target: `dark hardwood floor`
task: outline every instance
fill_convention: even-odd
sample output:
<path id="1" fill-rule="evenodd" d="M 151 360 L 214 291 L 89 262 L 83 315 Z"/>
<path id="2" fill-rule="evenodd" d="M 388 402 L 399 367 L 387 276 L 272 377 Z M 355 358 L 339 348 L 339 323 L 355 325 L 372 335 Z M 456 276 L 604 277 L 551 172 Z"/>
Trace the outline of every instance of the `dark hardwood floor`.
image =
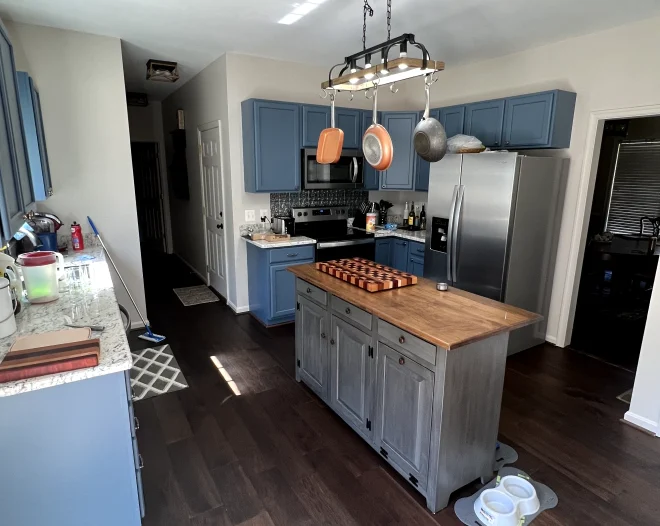
<path id="1" fill-rule="evenodd" d="M 134 404 L 140 423 L 138 439 L 144 462 L 143 476 L 146 505 L 145 526 L 284 525 L 350 525 L 425 524 L 460 525 L 452 510 L 454 499 L 472 494 L 480 485 L 473 484 L 456 493 L 449 507 L 433 516 L 426 510 L 424 500 L 338 417 L 307 389 L 294 381 L 294 333 L 292 325 L 266 329 L 247 315 L 236 316 L 223 302 L 183 308 L 171 288 L 199 284 L 199 279 L 174 257 L 145 255 L 144 262 L 149 318 L 155 331 L 165 335 L 191 387 Z M 628 407 L 615 397 L 633 385 L 632 374 L 580 354 L 546 345 L 518 354 L 508 360 L 499 439 L 515 448 L 521 458 L 514 464 L 556 491 L 560 505 L 536 518 L 535 525 L 660 525 L 660 441 L 619 422 Z M 136 337 L 139 331 L 130 336 L 132 346 L 149 345 Z"/>

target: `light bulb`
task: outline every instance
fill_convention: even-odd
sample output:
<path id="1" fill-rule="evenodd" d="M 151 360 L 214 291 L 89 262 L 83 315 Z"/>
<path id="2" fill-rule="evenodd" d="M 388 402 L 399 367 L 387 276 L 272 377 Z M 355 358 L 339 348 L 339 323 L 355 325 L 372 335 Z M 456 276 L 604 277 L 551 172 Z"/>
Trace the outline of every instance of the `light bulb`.
<path id="1" fill-rule="evenodd" d="M 359 78 L 352 77 L 354 78 L 350 78 L 349 81 L 352 84 L 354 84 L 358 83 Z"/>
<path id="2" fill-rule="evenodd" d="M 374 77 L 374 73 L 366 73 L 364 76 L 365 79 L 369 80 L 373 78 Z"/>
<path id="3" fill-rule="evenodd" d="M 403 63 L 399 64 L 398 68 L 402 70 L 404 70 L 408 68 L 408 65 L 406 63 Z"/>

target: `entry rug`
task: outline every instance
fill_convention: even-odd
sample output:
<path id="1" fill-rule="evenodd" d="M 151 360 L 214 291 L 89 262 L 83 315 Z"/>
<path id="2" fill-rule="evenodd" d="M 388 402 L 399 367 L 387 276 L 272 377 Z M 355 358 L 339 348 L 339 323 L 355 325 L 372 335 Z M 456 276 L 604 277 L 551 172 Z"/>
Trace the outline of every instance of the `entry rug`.
<path id="1" fill-rule="evenodd" d="M 178 288 L 174 288 L 173 290 L 184 306 L 191 306 L 208 303 L 217 302 L 219 301 L 218 296 L 213 293 L 206 285 L 197 286 Z"/>
<path id="2" fill-rule="evenodd" d="M 162 394 L 187 388 L 188 384 L 169 346 L 164 345 L 156 348 L 148 348 L 137 351 L 132 351 L 133 364 L 130 375 L 133 392 L 136 401 L 145 399 Z"/>
<path id="3" fill-rule="evenodd" d="M 498 476 L 503 477 L 510 475 L 518 476 L 519 475 L 526 477 L 536 490 L 540 503 L 540 508 L 538 512 L 532 515 L 526 515 L 524 523 L 526 525 L 530 523 L 544 511 L 556 507 L 558 503 L 558 497 L 555 492 L 545 485 L 531 479 L 525 472 L 514 467 L 504 467 L 499 471 Z M 457 517 L 465 524 L 470 526 L 481 525 L 490 526 L 478 520 L 474 507 L 475 501 L 484 490 L 494 488 L 497 483 L 497 477 L 471 496 L 457 500 L 454 506 L 454 510 Z"/>

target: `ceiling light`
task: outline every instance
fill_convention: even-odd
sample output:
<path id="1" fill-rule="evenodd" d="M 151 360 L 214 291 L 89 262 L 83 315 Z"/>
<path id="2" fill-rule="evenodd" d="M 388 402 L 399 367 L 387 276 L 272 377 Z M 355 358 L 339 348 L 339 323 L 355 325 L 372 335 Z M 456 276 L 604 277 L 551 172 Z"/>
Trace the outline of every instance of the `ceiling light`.
<path id="1" fill-rule="evenodd" d="M 352 77 L 354 78 L 350 78 L 349 81 L 351 84 L 355 84 L 360 80 L 356 77 Z"/>
<path id="2" fill-rule="evenodd" d="M 318 7 L 318 4 L 313 3 L 309 2 L 304 2 L 306 3 L 301 4 L 294 9 L 290 14 L 304 16 Z"/>
<path id="3" fill-rule="evenodd" d="M 278 21 L 279 24 L 283 24 L 288 25 L 292 24 L 296 22 L 303 17 L 300 15 L 290 13 Z"/>

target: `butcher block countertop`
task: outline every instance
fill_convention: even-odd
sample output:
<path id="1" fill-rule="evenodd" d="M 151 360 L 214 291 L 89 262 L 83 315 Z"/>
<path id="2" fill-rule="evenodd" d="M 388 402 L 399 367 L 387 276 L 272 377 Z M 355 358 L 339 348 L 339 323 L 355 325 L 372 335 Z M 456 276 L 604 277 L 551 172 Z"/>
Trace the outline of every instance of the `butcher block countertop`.
<path id="1" fill-rule="evenodd" d="M 371 293 L 317 270 L 314 264 L 306 264 L 287 268 L 296 276 L 412 334 L 447 350 L 452 350 L 497 334 L 511 331 L 540 321 L 543 316 L 480 296 L 451 287 L 445 292 L 436 291 L 436 282 L 420 277 L 418 284 L 400 289 Z"/>

